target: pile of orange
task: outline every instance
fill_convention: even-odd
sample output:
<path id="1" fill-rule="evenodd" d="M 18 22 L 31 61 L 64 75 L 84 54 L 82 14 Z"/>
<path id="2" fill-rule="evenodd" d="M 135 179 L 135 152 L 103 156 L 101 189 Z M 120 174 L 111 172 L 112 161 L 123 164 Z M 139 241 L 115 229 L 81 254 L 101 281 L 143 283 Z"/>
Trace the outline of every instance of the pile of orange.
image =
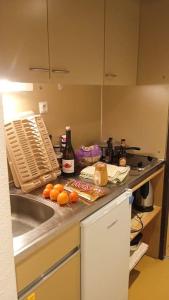
<path id="1" fill-rule="evenodd" d="M 68 193 L 67 191 L 64 191 L 64 186 L 61 184 L 56 184 L 54 185 L 50 183 L 49 184 L 48 183 L 43 191 L 43 197 L 47 199 L 49 199 L 53 201 L 57 201 L 58 204 L 63 205 L 64 205 L 68 203 L 73 203 L 77 202 L 78 198 L 78 196 L 77 192 L 73 191 L 75 192 Z"/>

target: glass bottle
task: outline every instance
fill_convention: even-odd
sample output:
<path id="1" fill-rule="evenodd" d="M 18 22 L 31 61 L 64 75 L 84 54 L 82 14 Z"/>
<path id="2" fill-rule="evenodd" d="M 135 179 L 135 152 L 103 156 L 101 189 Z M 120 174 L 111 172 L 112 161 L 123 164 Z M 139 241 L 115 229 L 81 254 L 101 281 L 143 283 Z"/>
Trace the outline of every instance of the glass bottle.
<path id="1" fill-rule="evenodd" d="M 71 141 L 71 131 L 70 126 L 66 126 L 66 143 L 65 147 L 63 151 L 62 168 L 63 173 L 66 174 L 73 175 L 75 172 L 75 155 L 73 147 Z"/>
<path id="2" fill-rule="evenodd" d="M 126 143 L 125 139 L 121 139 L 121 142 L 119 154 L 119 166 L 121 166 L 125 167 L 126 165 Z"/>
<path id="3" fill-rule="evenodd" d="M 113 154 L 113 150 L 112 139 L 110 136 L 109 139 L 107 141 L 107 146 L 105 160 L 106 163 L 112 163 Z"/>

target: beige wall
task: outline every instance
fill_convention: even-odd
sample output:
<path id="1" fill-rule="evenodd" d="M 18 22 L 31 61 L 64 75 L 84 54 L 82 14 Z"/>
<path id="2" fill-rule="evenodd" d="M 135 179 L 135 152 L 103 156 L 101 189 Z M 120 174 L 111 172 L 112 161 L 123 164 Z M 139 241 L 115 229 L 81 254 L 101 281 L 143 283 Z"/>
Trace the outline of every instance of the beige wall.
<path id="1" fill-rule="evenodd" d="M 126 141 L 129 146 L 140 146 L 142 149 L 142 153 L 153 155 L 163 159 L 165 155 L 165 147 L 166 143 L 168 111 L 169 95 L 169 86 L 137 86 L 135 87 L 104 87 L 103 96 L 103 139 L 107 139 L 107 137 L 112 136 L 116 141 L 126 137 Z"/>
<path id="2" fill-rule="evenodd" d="M 34 92 L 27 92 L 8 94 L 5 95 L 4 106 L 4 115 L 6 122 L 17 113 L 30 110 L 34 111 L 35 113 L 39 113 L 38 104 L 39 101 L 48 101 L 48 113 L 43 115 L 46 124 L 49 132 L 53 137 L 53 143 L 55 143 L 58 136 L 64 133 L 66 125 L 70 125 L 72 129 L 72 139 L 74 147 L 78 147 L 82 144 L 87 145 L 97 142 L 100 138 L 100 86 L 63 86 L 63 89 L 59 90 L 55 84 L 46 84 L 40 85 L 34 85 Z"/>
<path id="3" fill-rule="evenodd" d="M 169 86 L 159 86 L 156 85 L 152 86 L 119 87 L 111 86 L 103 87 L 102 120 L 102 131 L 103 139 L 107 139 L 110 136 L 119 141 L 122 137 L 126 138 L 128 146 L 140 146 L 142 149 L 142 153 L 151 154 L 160 158 L 164 158 L 166 141 L 168 112 L 169 92 Z M 5 95 L 4 108 L 4 115 L 6 120 L 17 112 L 32 110 L 38 114 L 38 101 L 48 101 L 48 113 L 43 115 L 49 132 L 53 135 L 53 143 L 55 143 L 58 136 L 63 133 L 66 125 L 70 124 L 72 128 L 72 138 L 74 147 L 78 147 L 82 144 L 87 145 L 100 141 L 101 115 L 101 87 L 97 86 L 65 86 L 60 91 L 55 84 L 36 84 L 33 92 L 25 92 Z"/>

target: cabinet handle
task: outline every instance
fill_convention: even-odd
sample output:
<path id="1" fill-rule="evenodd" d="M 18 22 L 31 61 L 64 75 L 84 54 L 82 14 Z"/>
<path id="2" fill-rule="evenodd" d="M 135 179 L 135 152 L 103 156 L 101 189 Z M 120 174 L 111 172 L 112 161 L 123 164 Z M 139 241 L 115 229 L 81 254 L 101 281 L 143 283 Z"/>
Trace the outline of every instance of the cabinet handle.
<path id="1" fill-rule="evenodd" d="M 70 71 L 66 69 L 52 69 L 52 70 L 53 73 L 57 73 L 60 74 L 58 73 L 62 74 L 61 73 L 65 74 L 70 73 Z"/>
<path id="2" fill-rule="evenodd" d="M 105 75 L 106 77 L 110 77 L 114 78 L 118 76 L 117 74 L 113 73 L 106 73 Z"/>
<path id="3" fill-rule="evenodd" d="M 45 72 L 49 72 L 49 69 L 48 68 L 38 67 L 30 67 L 29 70 L 32 71 L 36 71 L 34 72 L 38 71 L 39 72 L 40 71 Z"/>

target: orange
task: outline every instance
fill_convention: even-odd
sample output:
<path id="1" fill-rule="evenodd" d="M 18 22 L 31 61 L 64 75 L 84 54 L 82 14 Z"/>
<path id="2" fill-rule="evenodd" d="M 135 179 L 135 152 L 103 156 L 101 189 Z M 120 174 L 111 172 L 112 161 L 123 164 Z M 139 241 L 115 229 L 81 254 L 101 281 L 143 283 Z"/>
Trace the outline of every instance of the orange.
<path id="1" fill-rule="evenodd" d="M 59 191 L 57 189 L 53 189 L 51 190 L 50 191 L 50 199 L 53 201 L 57 201 L 57 198 L 59 194 Z"/>
<path id="2" fill-rule="evenodd" d="M 61 184 L 56 184 L 55 186 L 54 184 L 54 189 L 56 189 L 60 192 L 59 193 L 63 191 L 64 190 L 64 186 Z"/>
<path id="3" fill-rule="evenodd" d="M 50 196 L 50 189 L 46 188 L 43 190 L 43 197 L 45 198 L 49 198 Z"/>
<path id="4" fill-rule="evenodd" d="M 62 191 L 64 192 L 59 193 L 57 197 L 57 202 L 61 205 L 67 204 L 69 201 L 69 196 L 67 192 L 66 191 Z"/>
<path id="5" fill-rule="evenodd" d="M 77 192 L 75 191 L 74 191 L 70 193 L 69 196 L 69 201 L 73 203 L 77 202 L 78 198 L 79 197 Z"/>
<path id="6" fill-rule="evenodd" d="M 45 188 L 50 189 L 50 190 L 53 189 L 53 184 L 49 183 L 50 184 L 47 184 Z"/>

